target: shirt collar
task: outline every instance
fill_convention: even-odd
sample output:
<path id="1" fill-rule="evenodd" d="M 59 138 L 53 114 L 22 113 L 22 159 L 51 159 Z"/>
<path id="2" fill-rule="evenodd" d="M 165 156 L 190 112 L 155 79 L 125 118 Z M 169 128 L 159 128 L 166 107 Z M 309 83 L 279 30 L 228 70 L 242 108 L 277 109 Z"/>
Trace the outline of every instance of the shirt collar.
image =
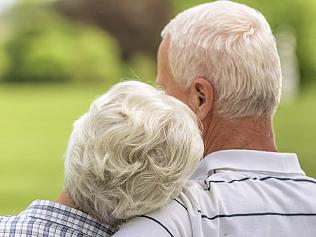
<path id="1" fill-rule="evenodd" d="M 209 176 L 209 174 L 211 171 L 223 169 L 233 170 L 250 171 L 269 172 L 273 173 L 294 174 L 305 175 L 304 171 L 301 168 L 296 154 L 292 153 L 286 153 L 272 152 L 249 150 L 223 150 L 208 154 L 200 163 L 197 169 L 191 177 L 194 180 L 199 179 L 203 179 Z"/>
<path id="2" fill-rule="evenodd" d="M 57 223 L 63 225 L 81 232 L 87 235 L 92 236 L 110 236 L 114 234 L 113 229 L 99 223 L 89 215 L 79 210 L 65 206 L 61 204 L 52 201 L 44 200 L 37 200 L 32 202 L 30 206 L 20 214 L 49 221 Z"/>

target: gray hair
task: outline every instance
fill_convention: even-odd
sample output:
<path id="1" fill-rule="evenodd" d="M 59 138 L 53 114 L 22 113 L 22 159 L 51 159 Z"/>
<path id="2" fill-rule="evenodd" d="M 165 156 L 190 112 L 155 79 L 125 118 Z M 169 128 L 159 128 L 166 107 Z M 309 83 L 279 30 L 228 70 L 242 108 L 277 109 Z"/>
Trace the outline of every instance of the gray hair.
<path id="1" fill-rule="evenodd" d="M 274 38 L 269 25 L 263 15 L 257 11 L 244 5 L 228 1 L 217 1 L 196 6 L 181 13 L 167 25 L 162 33 L 163 38 L 170 37 L 169 60 L 171 70 L 176 81 L 183 86 L 189 86 L 195 78 L 202 77 L 208 79 L 215 89 L 215 109 L 224 116 L 233 118 L 249 116 L 272 116 L 280 100 L 281 82 L 281 71 L 280 62 Z"/>
<path id="2" fill-rule="evenodd" d="M 103 223 L 114 225 L 118 224 L 121 220 L 149 212 L 163 205 L 172 197 L 177 196 L 202 157 L 204 148 L 196 116 L 185 104 L 146 84 L 134 81 L 120 82 L 102 96 L 93 102 L 88 112 L 75 122 L 65 159 L 65 189 L 81 210 L 91 215 Z"/>

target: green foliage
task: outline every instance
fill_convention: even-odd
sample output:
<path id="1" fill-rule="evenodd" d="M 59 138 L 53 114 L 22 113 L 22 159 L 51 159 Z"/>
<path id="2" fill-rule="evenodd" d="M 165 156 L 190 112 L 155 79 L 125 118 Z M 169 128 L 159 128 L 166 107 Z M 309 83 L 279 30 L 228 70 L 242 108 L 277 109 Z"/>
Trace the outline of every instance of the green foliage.
<path id="1" fill-rule="evenodd" d="M 0 79 L 2 78 L 5 72 L 7 72 L 8 69 L 10 64 L 9 57 L 6 51 L 1 48 L 0 46 Z"/>
<path id="2" fill-rule="evenodd" d="M 42 5 L 37 5 L 23 4 L 14 9 L 8 16 L 12 34 L 5 45 L 5 49 L 9 58 L 11 63 L 4 76 L 3 80 L 12 82 L 17 81 L 32 81 L 36 82 L 43 81 L 57 82 L 58 81 L 84 81 L 89 82 L 93 81 L 116 80 L 120 75 L 121 70 L 118 47 L 112 38 L 104 32 L 95 28 L 69 22 L 53 11 Z"/>
<path id="3" fill-rule="evenodd" d="M 137 80 L 153 85 L 155 81 L 156 75 L 156 62 L 151 58 L 143 54 L 135 54 L 130 60 L 129 64 L 127 65 L 126 66 L 126 70 L 124 74 L 125 75 L 129 78 L 137 78 Z"/>

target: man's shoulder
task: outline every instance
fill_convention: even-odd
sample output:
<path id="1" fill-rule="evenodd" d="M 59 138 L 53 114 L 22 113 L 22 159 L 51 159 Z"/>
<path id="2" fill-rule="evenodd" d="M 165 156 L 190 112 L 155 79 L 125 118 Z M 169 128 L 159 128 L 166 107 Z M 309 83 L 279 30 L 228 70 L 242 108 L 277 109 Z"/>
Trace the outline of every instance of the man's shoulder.
<path id="1" fill-rule="evenodd" d="M 151 213 L 139 216 L 132 219 L 122 226 L 118 232 L 113 236 L 132 236 L 143 237 L 159 236 L 163 237 L 176 236 L 191 236 L 187 231 L 187 226 L 190 225 L 190 220 L 184 205 L 183 207 L 177 199 L 175 199 L 170 201 L 167 205 Z"/>
<path id="2" fill-rule="evenodd" d="M 202 186 L 200 185 L 200 181 L 190 181 L 183 190 L 178 197 L 171 200 L 164 206 L 157 210 L 148 214 L 143 215 L 136 217 L 132 219 L 122 226 L 118 232 L 114 235 L 115 237 L 130 236 L 144 237 L 157 236 L 165 237 L 174 236 L 182 236 L 180 237 L 192 236 L 192 218 L 189 214 L 193 212 L 199 214 L 197 205 L 199 202 L 198 198 L 203 190 Z"/>
<path id="3" fill-rule="evenodd" d="M 301 175 L 287 175 L 275 174 L 247 171 L 240 172 L 227 170 L 210 175 L 206 179 L 190 181 L 177 198 L 170 201 L 167 205 L 152 213 L 135 218 L 130 221 L 120 229 L 115 236 L 120 237 L 129 236 L 138 237 L 157 236 L 161 237 L 168 236 L 203 236 L 216 235 L 222 231 L 231 231 L 231 229 L 223 226 L 232 226 L 240 228 L 247 228 L 250 234 L 254 229 L 248 226 L 249 221 L 256 223 L 261 226 L 262 233 L 268 233 L 270 226 L 262 224 L 269 219 L 273 220 L 284 225 L 284 231 L 288 227 L 296 224 L 298 232 L 302 229 L 299 223 L 312 223 L 316 217 L 316 202 L 314 198 L 316 192 L 314 188 L 316 183 L 314 178 Z M 301 222 L 303 218 L 305 222 Z M 307 214 L 304 213 L 308 210 Z"/>

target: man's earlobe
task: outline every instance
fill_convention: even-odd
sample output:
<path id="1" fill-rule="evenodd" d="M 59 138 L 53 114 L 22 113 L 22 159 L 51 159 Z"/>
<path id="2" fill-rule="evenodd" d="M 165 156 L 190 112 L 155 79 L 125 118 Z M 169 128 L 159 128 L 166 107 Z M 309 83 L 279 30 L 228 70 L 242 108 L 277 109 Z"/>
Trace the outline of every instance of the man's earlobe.
<path id="1" fill-rule="evenodd" d="M 193 89 L 192 93 L 192 97 L 193 97 L 191 101 L 193 101 L 196 115 L 198 116 L 200 120 L 204 120 L 206 117 L 211 111 L 213 107 L 214 96 L 214 92 L 213 87 L 209 81 L 203 78 L 198 78 L 193 81 L 192 88 Z"/>

